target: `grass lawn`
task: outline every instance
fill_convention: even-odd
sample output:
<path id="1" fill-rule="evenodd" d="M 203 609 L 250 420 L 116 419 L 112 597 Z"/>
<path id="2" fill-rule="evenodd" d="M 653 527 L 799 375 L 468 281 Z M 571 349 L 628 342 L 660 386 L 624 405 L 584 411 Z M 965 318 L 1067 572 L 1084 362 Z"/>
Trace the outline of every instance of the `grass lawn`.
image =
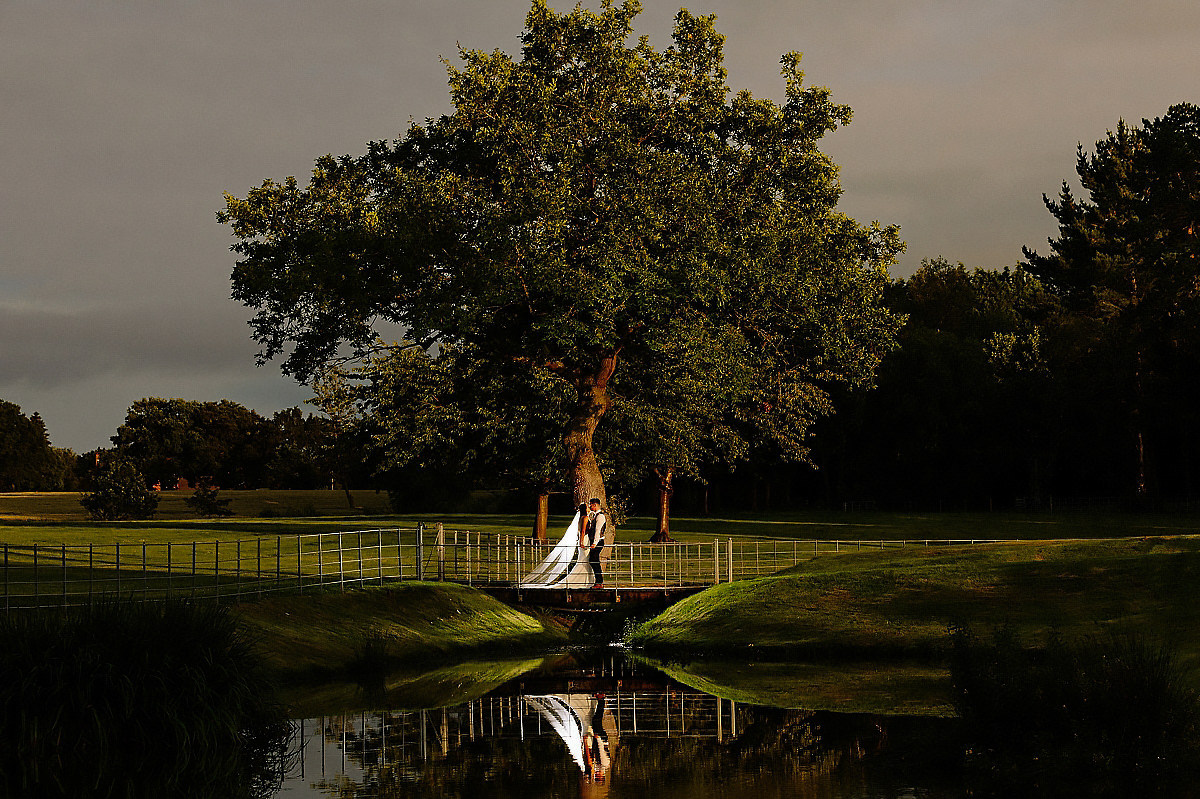
<path id="1" fill-rule="evenodd" d="M 1034 645 L 1055 630 L 1068 638 L 1131 631 L 1168 645 L 1193 669 L 1200 665 L 1200 610 L 1193 598 L 1200 572 L 1200 537 L 1157 537 L 1108 540 L 1032 541 L 958 547 L 912 548 L 818 557 L 777 575 L 716 586 L 678 603 L 632 632 L 631 643 L 678 660 L 693 655 L 718 654 L 808 660 L 887 660 L 915 656 L 938 661 L 946 650 L 950 625 L 967 625 L 984 634 L 1005 623 Z"/>
<path id="2" fill-rule="evenodd" d="M 231 499 L 232 518 L 197 519 L 185 503 L 190 491 L 162 491 L 158 514 L 150 521 L 97 523 L 90 521 L 78 502 L 80 493 L 0 493 L 0 542 L 12 544 L 94 544 L 223 540 L 303 533 L 331 532 L 443 522 L 447 529 L 526 536 L 531 530 L 533 514 L 390 514 L 386 495 L 368 491 L 352 491 L 355 508 L 348 507 L 343 491 L 222 490 L 221 497 Z M 815 511 L 748 518 L 673 518 L 672 535 L 683 542 L 696 542 L 729 537 L 838 540 L 1057 539 L 1200 534 L 1200 516 L 1068 512 L 1051 514 L 1001 513 L 904 513 Z M 652 517 L 631 517 L 616 531 L 619 542 L 648 540 L 656 525 Z M 567 517 L 553 517 L 549 535 L 555 539 L 570 521 Z"/>

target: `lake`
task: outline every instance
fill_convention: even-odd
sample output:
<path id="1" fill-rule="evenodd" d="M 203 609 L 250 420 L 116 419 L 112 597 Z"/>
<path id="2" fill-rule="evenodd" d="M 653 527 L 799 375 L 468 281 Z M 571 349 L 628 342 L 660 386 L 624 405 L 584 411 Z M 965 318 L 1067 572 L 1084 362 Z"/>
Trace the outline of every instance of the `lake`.
<path id="1" fill-rule="evenodd" d="M 499 797 L 628 797 L 710 797 L 859 799 L 964 797 L 955 722 L 945 718 L 836 713 L 772 707 L 720 698 L 680 683 L 651 665 L 617 650 L 576 652 L 551 658 L 456 665 L 392 676 L 366 691 L 347 688 L 318 690 L 292 721 L 291 755 L 277 797 Z"/>

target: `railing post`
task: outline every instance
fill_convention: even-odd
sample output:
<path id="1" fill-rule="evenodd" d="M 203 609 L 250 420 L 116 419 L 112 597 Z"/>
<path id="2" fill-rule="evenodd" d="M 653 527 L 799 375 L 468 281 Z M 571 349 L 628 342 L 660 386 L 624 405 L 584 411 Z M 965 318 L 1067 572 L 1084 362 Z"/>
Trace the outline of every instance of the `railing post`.
<path id="1" fill-rule="evenodd" d="M 418 521 L 416 536 L 416 577 L 418 581 L 424 580 L 423 559 L 423 545 L 424 523 Z"/>
<path id="2" fill-rule="evenodd" d="M 437 522 L 437 530 L 436 541 L 438 565 L 438 582 L 445 581 L 445 539 L 444 526 L 442 522 Z"/>
<path id="3" fill-rule="evenodd" d="M 381 528 L 377 530 L 378 557 L 377 561 L 379 581 L 380 585 L 382 586 L 384 582 L 384 567 L 383 544 L 383 540 L 384 530 Z"/>
<path id="4" fill-rule="evenodd" d="M 301 534 L 297 534 L 297 576 L 299 592 L 302 596 L 303 592 L 303 581 L 302 558 L 302 541 L 303 537 Z"/>
<path id="5" fill-rule="evenodd" d="M 734 578 L 734 565 L 733 544 L 733 540 L 730 536 L 727 541 L 727 582 L 733 582 Z"/>
<path id="6" fill-rule="evenodd" d="M 318 537 L 317 566 L 318 564 L 318 582 L 319 586 L 323 586 L 323 534 L 319 532 Z"/>
<path id="7" fill-rule="evenodd" d="M 339 588 L 344 594 L 345 588 L 345 576 L 344 553 L 344 533 L 338 532 L 338 576 Z"/>
<path id="8" fill-rule="evenodd" d="M 714 537 L 713 544 L 714 581 L 714 584 L 720 584 L 720 554 L 719 539 Z"/>
<path id="9" fill-rule="evenodd" d="M 401 532 L 400 528 L 396 528 L 397 542 L 397 580 L 403 582 L 403 566 L 402 547 Z"/>

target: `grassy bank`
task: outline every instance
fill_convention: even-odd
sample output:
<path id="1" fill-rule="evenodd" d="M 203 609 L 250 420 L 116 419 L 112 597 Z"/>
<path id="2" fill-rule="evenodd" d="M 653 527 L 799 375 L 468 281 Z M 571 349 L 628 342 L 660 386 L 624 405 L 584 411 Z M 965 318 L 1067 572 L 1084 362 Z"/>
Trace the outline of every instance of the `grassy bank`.
<path id="1" fill-rule="evenodd" d="M 485 655 L 533 654 L 564 644 L 565 633 L 554 626 L 506 606 L 483 593 L 455 584 L 411 582 L 389 588 L 275 597 L 237 606 L 236 615 L 257 642 L 271 671 L 285 680 L 354 676 L 364 671 L 374 673 L 402 664 L 427 663 L 448 657 L 464 660 Z"/>
<path id="2" fill-rule="evenodd" d="M 1187 667 L 1200 666 L 1200 611 L 1193 599 L 1200 572 L 1200 538 L 1176 537 L 1084 541 L 1032 541 L 959 548 L 897 550 L 819 558 L 771 577 L 717 586 L 678 603 L 633 631 L 629 641 L 650 653 L 676 660 L 719 655 L 771 659 L 884 661 L 913 657 L 936 663 L 945 658 L 952 624 L 984 630 L 1007 623 L 1023 639 L 1036 644 L 1055 630 L 1067 638 L 1133 630 L 1173 648 Z"/>

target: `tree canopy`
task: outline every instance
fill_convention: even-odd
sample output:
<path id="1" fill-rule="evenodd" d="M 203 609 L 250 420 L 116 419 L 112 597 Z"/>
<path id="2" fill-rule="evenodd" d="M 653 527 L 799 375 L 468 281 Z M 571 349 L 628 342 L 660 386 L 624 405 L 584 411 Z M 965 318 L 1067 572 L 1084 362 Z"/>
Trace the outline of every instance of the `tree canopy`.
<path id="1" fill-rule="evenodd" d="M 501 376 L 519 367 L 556 387 L 568 407 L 560 434 L 576 500 L 606 494 L 592 440 L 622 375 L 664 372 L 680 346 L 690 349 L 686 364 L 723 363 L 752 371 L 756 378 L 725 412 L 772 436 L 781 452 L 801 453 L 806 421 L 826 411 L 830 385 L 868 383 L 879 358 L 892 346 L 897 320 L 880 302 L 887 267 L 901 248 L 895 227 L 862 226 L 835 209 L 841 191 L 835 164 L 817 147 L 821 136 L 850 120 L 850 108 L 832 102 L 828 89 L 804 86 L 797 52 L 782 56 L 783 104 L 729 90 L 722 62 L 723 39 L 711 18 L 679 11 L 671 45 L 660 53 L 644 37 L 630 44 L 637 1 L 558 14 L 538 0 L 528 14 L 520 59 L 498 51 L 460 50 L 461 66 L 448 65 L 452 113 L 411 126 L 399 140 L 372 142 L 364 156 L 320 157 L 308 183 L 266 181 L 242 198 L 229 195 L 218 220 L 231 226 L 239 259 L 232 276 L 233 296 L 257 311 L 252 324 L 264 360 L 282 356 L 284 371 L 307 381 L 331 358 L 368 355 L 380 347 L 379 330 L 401 325 L 410 344 L 436 356 L 442 346 L 470 348 L 475 360 Z M 721 380 L 720 371 L 699 371 L 686 379 Z"/>
<path id="2" fill-rule="evenodd" d="M 1089 153 L 1079 144 L 1076 171 L 1089 199 L 1077 199 L 1065 181 L 1057 200 L 1043 199 L 1059 226 L 1059 237 L 1050 240 L 1050 253 L 1044 256 L 1026 248 L 1027 268 L 1061 296 L 1067 310 L 1076 318 L 1079 337 L 1078 360 L 1088 362 L 1085 367 L 1111 373 L 1110 389 L 1124 399 L 1126 423 L 1114 431 L 1129 442 L 1132 481 L 1138 495 L 1144 495 L 1152 478 L 1148 439 L 1158 427 L 1166 438 L 1195 440 L 1198 428 L 1196 389 L 1179 392 L 1191 384 L 1200 361 L 1200 183 L 1200 109 L 1188 103 L 1172 106 L 1164 116 L 1131 128 L 1123 120 Z"/>

